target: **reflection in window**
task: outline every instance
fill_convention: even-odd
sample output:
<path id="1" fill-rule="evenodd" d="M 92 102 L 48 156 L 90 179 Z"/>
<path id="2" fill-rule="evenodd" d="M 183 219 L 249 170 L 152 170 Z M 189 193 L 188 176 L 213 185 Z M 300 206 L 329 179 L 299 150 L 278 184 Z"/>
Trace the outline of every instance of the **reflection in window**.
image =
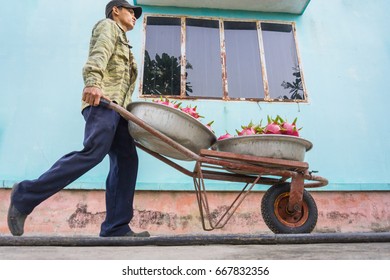
<path id="1" fill-rule="evenodd" d="M 304 99 L 303 89 L 297 54 L 292 26 L 287 24 L 261 23 L 263 41 L 269 89 L 269 94 L 271 98 L 288 99 Z"/>
<path id="2" fill-rule="evenodd" d="M 220 44 L 219 21 L 214 20 L 186 19 L 186 60 L 191 63 L 192 69 L 187 69 L 187 81 L 192 87 L 192 96 L 213 97 L 221 97 L 222 89 L 222 70 L 220 58 Z"/>
<path id="3" fill-rule="evenodd" d="M 226 61 L 228 81 L 228 94 L 230 98 L 264 98 L 264 93 L 261 70 L 260 53 L 259 53 L 257 29 L 255 22 L 224 22 L 226 53 Z"/>
<path id="4" fill-rule="evenodd" d="M 160 95 L 180 95 L 180 75 L 181 71 L 180 64 L 180 52 L 181 22 L 179 18 L 171 18 L 147 17 L 145 52 L 143 80 L 143 94 Z"/>

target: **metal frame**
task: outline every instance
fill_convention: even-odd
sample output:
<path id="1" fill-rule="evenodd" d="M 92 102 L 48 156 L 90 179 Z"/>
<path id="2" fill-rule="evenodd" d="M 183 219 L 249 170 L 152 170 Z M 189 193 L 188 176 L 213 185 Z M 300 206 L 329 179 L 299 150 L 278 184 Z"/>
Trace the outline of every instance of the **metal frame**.
<path id="1" fill-rule="evenodd" d="M 298 45 L 296 26 L 295 22 L 289 21 L 247 19 L 227 18 L 196 16 L 174 15 L 156 14 L 144 14 L 143 31 L 143 50 L 139 92 L 139 97 L 144 98 L 159 98 L 159 95 L 151 95 L 143 93 L 143 79 L 144 57 L 146 46 L 146 37 L 147 18 L 150 17 L 175 18 L 180 19 L 181 23 L 180 29 L 181 34 L 180 36 L 181 40 L 180 44 L 181 54 L 181 86 L 180 95 L 164 95 L 169 98 L 184 99 L 192 100 L 191 99 L 229 100 L 236 101 L 255 101 L 291 103 L 309 103 L 307 91 L 304 78 L 301 58 Z M 220 43 L 221 75 L 222 75 L 222 92 L 220 97 L 200 96 L 185 96 L 186 82 L 186 28 L 186 19 L 189 18 L 219 21 Z M 224 21 L 249 22 L 257 23 L 256 24 L 262 76 L 264 97 L 254 98 L 234 98 L 229 96 L 228 91 L 228 82 L 226 62 L 226 53 L 225 40 Z M 284 99 L 272 98 L 270 97 L 265 55 L 262 34 L 261 23 L 280 24 L 291 25 L 298 63 L 301 75 L 304 99 L 303 100 L 295 99 Z"/>

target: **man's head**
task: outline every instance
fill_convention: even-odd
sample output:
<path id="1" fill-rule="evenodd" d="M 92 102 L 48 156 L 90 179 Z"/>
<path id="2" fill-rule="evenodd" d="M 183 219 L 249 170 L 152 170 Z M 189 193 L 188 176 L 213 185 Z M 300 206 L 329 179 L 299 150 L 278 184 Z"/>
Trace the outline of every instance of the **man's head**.
<path id="1" fill-rule="evenodd" d="M 140 17 L 142 13 L 142 8 L 137 6 L 130 5 L 127 1 L 123 0 L 112 0 L 106 5 L 106 9 L 105 14 L 106 14 L 106 18 L 110 18 L 116 21 L 120 25 L 127 31 L 132 30 L 135 24 L 136 19 Z"/>
<path id="2" fill-rule="evenodd" d="M 122 8 L 133 9 L 136 19 L 137 19 L 141 16 L 142 12 L 142 8 L 137 6 L 130 5 L 127 1 L 123 0 L 112 0 L 106 5 L 106 9 L 105 14 L 107 19 L 108 18 L 111 16 L 114 5 L 115 6 L 119 8 Z"/>

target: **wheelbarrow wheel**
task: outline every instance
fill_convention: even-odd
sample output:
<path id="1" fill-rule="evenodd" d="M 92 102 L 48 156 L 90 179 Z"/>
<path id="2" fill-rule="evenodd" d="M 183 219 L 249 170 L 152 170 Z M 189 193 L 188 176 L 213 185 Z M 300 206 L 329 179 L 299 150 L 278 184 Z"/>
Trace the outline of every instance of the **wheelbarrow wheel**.
<path id="1" fill-rule="evenodd" d="M 306 233 L 310 233 L 316 225 L 318 217 L 318 212 L 316 204 L 310 193 L 305 190 L 304 189 L 301 213 L 298 216 L 296 212 L 291 212 L 287 209 L 291 184 L 289 183 L 283 183 L 281 184 L 274 185 L 267 190 L 262 199 L 261 206 L 261 212 L 265 223 L 273 233 L 279 233 L 291 234 Z"/>

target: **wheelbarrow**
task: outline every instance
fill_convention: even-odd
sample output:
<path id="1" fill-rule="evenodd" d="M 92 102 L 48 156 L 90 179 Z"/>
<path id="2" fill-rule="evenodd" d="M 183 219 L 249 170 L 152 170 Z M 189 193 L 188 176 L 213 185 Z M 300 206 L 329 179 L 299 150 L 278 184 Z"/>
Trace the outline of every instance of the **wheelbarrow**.
<path id="1" fill-rule="evenodd" d="M 328 184 L 328 180 L 322 177 L 314 175 L 309 169 L 309 165 L 304 161 L 257 156 L 232 152 L 221 151 L 199 147 L 196 151 L 183 145 L 178 140 L 168 136 L 131 112 L 112 102 L 102 99 L 100 104 L 115 111 L 128 121 L 130 125 L 139 129 L 142 135 L 136 143 L 137 147 L 186 175 L 192 177 L 203 228 L 206 231 L 223 228 L 256 184 L 272 186 L 265 192 L 261 202 L 261 212 L 265 223 L 272 232 L 288 234 L 307 233 L 312 232 L 316 225 L 318 217 L 318 211 L 315 201 L 306 188 L 322 187 Z M 241 183 L 245 184 L 233 201 L 219 218 L 215 219 L 211 214 L 205 181 L 206 179 Z M 195 165 L 192 171 L 185 168 L 171 159 L 170 157 L 183 160 L 195 161 Z M 153 150 L 156 139 L 164 144 L 165 151 Z M 147 141 L 142 141 L 143 137 L 147 138 Z"/>

